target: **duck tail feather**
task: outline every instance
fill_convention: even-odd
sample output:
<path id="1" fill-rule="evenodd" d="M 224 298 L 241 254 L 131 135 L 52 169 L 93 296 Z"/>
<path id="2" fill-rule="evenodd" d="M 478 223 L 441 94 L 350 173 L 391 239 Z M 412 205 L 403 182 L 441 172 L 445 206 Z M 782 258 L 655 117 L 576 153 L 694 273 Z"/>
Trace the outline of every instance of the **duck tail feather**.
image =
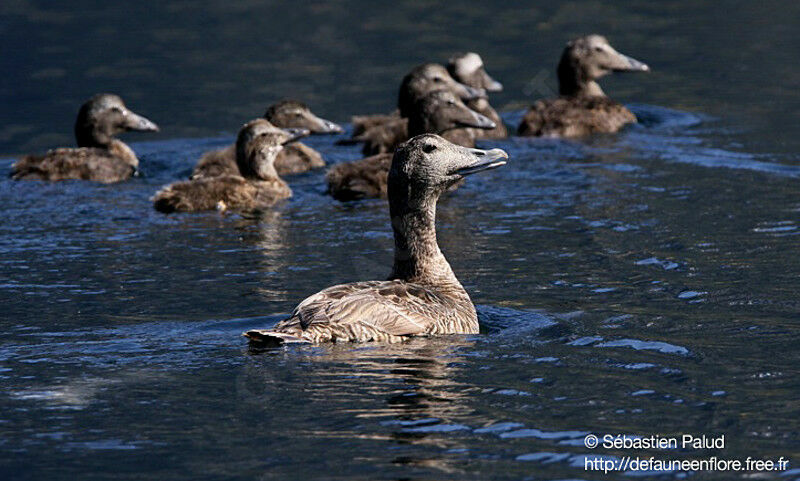
<path id="1" fill-rule="evenodd" d="M 257 344 L 264 347 L 277 347 L 285 344 L 302 343 L 308 343 L 308 341 L 296 336 L 287 333 L 265 330 L 250 330 L 243 333 L 243 336 L 247 337 L 251 343 Z"/>

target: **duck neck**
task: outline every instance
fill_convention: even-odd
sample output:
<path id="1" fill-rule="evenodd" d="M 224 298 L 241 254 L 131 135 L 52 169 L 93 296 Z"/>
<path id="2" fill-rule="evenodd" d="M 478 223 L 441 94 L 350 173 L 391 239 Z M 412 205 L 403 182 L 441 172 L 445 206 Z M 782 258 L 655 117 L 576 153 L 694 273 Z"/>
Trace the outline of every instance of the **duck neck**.
<path id="1" fill-rule="evenodd" d="M 403 202 L 390 202 L 390 212 L 394 234 L 395 245 L 394 264 L 390 279 L 398 279 L 422 284 L 435 285 L 453 285 L 461 287 L 449 264 L 440 250 L 437 242 L 435 228 L 435 214 L 436 200 L 433 196 L 416 204 Z"/>
<path id="2" fill-rule="evenodd" d="M 244 159 L 241 158 L 241 153 L 237 158 L 237 162 L 241 176 L 247 179 L 270 182 L 285 183 L 279 176 L 274 165 L 275 158 L 278 156 L 273 153 L 257 151 L 252 152 Z"/>
<path id="3" fill-rule="evenodd" d="M 425 112 L 417 111 L 412 111 L 408 118 L 408 137 L 410 138 L 427 133 L 438 133 L 431 124 Z"/>
<path id="4" fill-rule="evenodd" d="M 605 97 L 605 94 L 595 79 L 590 76 L 576 61 L 565 54 L 559 63 L 557 71 L 559 83 L 559 92 L 562 97 Z"/>
<path id="5" fill-rule="evenodd" d="M 92 127 L 76 124 L 75 131 L 76 139 L 78 147 L 89 147 L 108 148 L 114 141 L 113 137 L 97 127 Z"/>
<path id="6" fill-rule="evenodd" d="M 109 143 L 104 147 L 116 157 L 121 159 L 135 169 L 138 168 L 139 161 L 133 150 L 125 143 L 117 139 L 111 139 Z"/>

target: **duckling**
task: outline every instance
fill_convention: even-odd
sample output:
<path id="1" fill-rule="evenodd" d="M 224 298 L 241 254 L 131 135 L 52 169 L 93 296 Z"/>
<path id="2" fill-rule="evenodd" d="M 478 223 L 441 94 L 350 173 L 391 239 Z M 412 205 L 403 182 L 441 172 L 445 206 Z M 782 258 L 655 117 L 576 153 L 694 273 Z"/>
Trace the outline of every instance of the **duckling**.
<path id="1" fill-rule="evenodd" d="M 292 195 L 291 189 L 279 176 L 274 165 L 277 156 L 286 144 L 309 134 L 308 130 L 300 129 L 277 129 L 264 119 L 256 119 L 244 125 L 238 135 L 236 145 L 236 162 L 238 173 L 177 182 L 163 188 L 152 198 L 156 210 L 167 213 L 212 210 L 231 210 L 248 211 L 266 208 Z"/>
<path id="2" fill-rule="evenodd" d="M 560 94 L 560 98 L 537 101 L 526 114 L 518 128 L 518 134 L 528 136 L 567 137 L 578 137 L 596 133 L 613 133 L 619 131 L 625 125 L 637 122 L 636 116 L 624 106 L 608 98 L 597 83 L 598 79 L 613 72 L 646 72 L 650 70 L 646 64 L 618 52 L 610 45 L 605 37 L 598 35 L 590 35 L 570 41 L 564 50 L 557 69 Z"/>
<path id="3" fill-rule="evenodd" d="M 277 128 L 287 128 L 306 129 L 312 134 L 337 134 L 343 132 L 342 127 L 331 121 L 316 116 L 304 103 L 294 100 L 282 100 L 268 107 L 263 117 Z M 288 175 L 297 174 L 326 166 L 325 162 L 320 153 L 299 141 L 285 146 L 278 156 L 275 162 L 275 167 L 279 175 Z M 204 154 L 194 169 L 190 179 L 197 179 L 237 173 L 235 145 Z"/>
<path id="4" fill-rule="evenodd" d="M 503 85 L 494 79 L 486 72 L 482 58 L 477 53 L 469 52 L 453 56 L 448 60 L 447 70 L 455 80 L 474 88 L 479 88 L 489 92 L 499 92 L 503 90 Z M 499 139 L 506 138 L 508 134 L 506 127 L 496 110 L 489 103 L 488 98 L 480 97 L 465 102 L 468 107 L 493 120 L 497 125 L 496 129 L 486 130 L 475 130 L 474 134 L 476 138 L 484 138 Z"/>
<path id="5" fill-rule="evenodd" d="M 389 175 L 389 208 L 395 243 L 394 265 L 388 280 L 360 282 L 332 286 L 307 298 L 298 305 L 289 317 L 268 330 L 251 330 L 244 333 L 251 343 L 260 346 L 275 346 L 287 343 L 357 342 L 400 342 L 412 337 L 454 334 L 476 334 L 480 330 L 475 308 L 469 296 L 453 272 L 437 243 L 435 228 L 436 203 L 440 195 L 465 176 L 504 165 L 509 155 L 499 149 L 487 151 L 457 146 L 436 135 L 427 134 L 415 137 L 400 146 L 394 154 Z"/>
<path id="6" fill-rule="evenodd" d="M 390 115 L 379 114 L 373 115 L 354 116 L 352 120 L 353 130 L 351 140 L 357 142 L 364 141 L 371 137 L 376 138 L 382 135 L 377 129 L 385 128 L 389 130 L 396 129 L 404 123 L 403 119 L 408 117 L 410 111 L 414 109 L 414 104 L 425 95 L 435 90 L 448 89 L 465 101 L 485 97 L 486 93 L 483 89 L 469 86 L 457 81 L 448 73 L 446 68 L 436 63 L 427 63 L 416 66 L 403 77 L 398 92 L 398 109 Z M 370 155 L 377 152 L 364 152 L 364 155 Z M 372 134 L 366 134 L 369 130 Z"/>
<path id="7" fill-rule="evenodd" d="M 112 94 L 97 94 L 82 105 L 78 113 L 74 129 L 78 148 L 60 148 L 51 150 L 42 156 L 29 155 L 22 158 L 13 165 L 10 176 L 15 180 L 37 180 L 56 181 L 74 179 L 95 181 L 105 183 L 113 183 L 126 180 L 137 172 L 139 161 L 132 149 L 114 136 L 126 131 L 157 132 L 159 127 L 151 121 L 129 110 L 119 96 Z"/>
<path id="8" fill-rule="evenodd" d="M 455 95 L 448 90 L 439 90 L 430 93 L 417 102 L 408 119 L 407 133 L 413 136 L 429 133 L 441 134 L 451 142 L 474 148 L 474 140 L 470 135 L 469 130 L 461 127 L 472 127 L 484 129 L 492 129 L 497 125 L 486 117 L 471 110 Z M 328 191 L 335 199 L 343 201 L 372 197 L 385 197 L 387 192 L 387 178 L 392 159 L 392 153 L 383 153 L 355 161 L 336 164 L 327 172 Z M 452 133 L 453 139 L 447 136 Z M 404 138 L 408 136 L 404 130 Z"/>

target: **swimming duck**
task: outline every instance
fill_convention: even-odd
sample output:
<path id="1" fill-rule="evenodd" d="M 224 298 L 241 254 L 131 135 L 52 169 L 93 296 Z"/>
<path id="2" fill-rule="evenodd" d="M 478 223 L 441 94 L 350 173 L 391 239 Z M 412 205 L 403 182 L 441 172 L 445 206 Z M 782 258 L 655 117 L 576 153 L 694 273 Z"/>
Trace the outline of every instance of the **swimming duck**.
<path id="1" fill-rule="evenodd" d="M 365 133 L 388 125 L 390 130 L 397 128 L 398 123 L 402 124 L 407 117 L 417 101 L 427 94 L 435 90 L 447 89 L 465 101 L 486 96 L 484 89 L 469 86 L 455 80 L 442 65 L 434 63 L 426 63 L 417 66 L 404 76 L 398 91 L 398 110 L 388 115 L 383 114 L 355 116 L 352 119 L 353 130 L 351 140 L 358 142 L 366 140 Z M 376 152 L 364 152 L 366 156 Z M 373 132 L 372 137 L 381 135 Z"/>
<path id="2" fill-rule="evenodd" d="M 447 70 L 455 80 L 474 88 L 482 89 L 488 92 L 499 92 L 503 90 L 503 85 L 494 79 L 486 72 L 482 58 L 475 51 L 453 56 L 448 61 Z M 465 102 L 469 108 L 476 111 L 493 120 L 497 125 L 496 129 L 474 131 L 476 138 L 484 138 L 499 139 L 507 137 L 507 129 L 499 115 L 491 105 L 486 97 L 480 97 Z"/>
<path id="3" fill-rule="evenodd" d="M 298 305 L 289 317 L 268 330 L 251 330 L 243 333 L 252 343 L 262 346 L 273 346 L 288 343 L 356 342 L 399 342 L 412 337 L 451 334 L 474 334 L 479 332 L 479 325 L 474 305 L 439 248 L 435 230 L 436 203 L 440 195 L 467 175 L 505 165 L 508 155 L 498 148 L 488 151 L 457 146 L 436 135 L 427 134 L 415 137 L 400 146 L 394 154 L 389 175 L 389 208 L 395 243 L 394 266 L 388 280 L 360 282 L 332 286 L 307 298 Z"/>
<path id="4" fill-rule="evenodd" d="M 22 158 L 13 165 L 10 176 L 16 180 L 39 180 L 56 181 L 74 179 L 111 183 L 126 180 L 137 172 L 139 161 L 132 149 L 114 136 L 127 131 L 153 132 L 158 131 L 157 124 L 129 110 L 119 96 L 112 94 L 97 94 L 84 103 L 79 110 L 74 129 L 78 148 L 61 148 L 50 150 L 44 156 L 29 155 Z"/>
<path id="5" fill-rule="evenodd" d="M 518 135 L 558 137 L 577 137 L 597 133 L 615 133 L 627 124 L 637 122 L 635 115 L 624 106 L 608 98 L 598 84 L 596 80 L 612 72 L 646 72 L 650 70 L 646 64 L 617 52 L 608 42 L 605 37 L 598 35 L 590 35 L 570 41 L 564 50 L 557 69 L 560 94 L 560 98 L 537 101 L 526 114 L 518 128 Z"/>
<path id="6" fill-rule="evenodd" d="M 441 134 L 449 141 L 459 144 L 475 144 L 466 127 L 490 129 L 496 126 L 490 119 L 469 109 L 458 97 L 448 90 L 439 90 L 430 93 L 417 102 L 408 119 L 408 128 L 403 133 L 403 138 L 429 133 Z M 333 166 L 327 173 L 328 191 L 337 200 L 352 200 L 370 197 L 385 197 L 387 193 L 387 178 L 392 159 L 392 153 L 383 153 L 356 161 L 339 163 Z M 452 133 L 454 138 L 447 137 Z"/>
<path id="7" fill-rule="evenodd" d="M 290 188 L 279 176 L 274 165 L 276 158 L 285 145 L 299 138 L 309 134 L 308 130 L 300 129 L 277 129 L 265 119 L 256 119 L 244 125 L 240 131 L 235 145 L 237 173 L 177 182 L 163 188 L 152 198 L 156 210 L 167 213 L 182 211 L 224 210 L 228 209 L 246 211 L 269 207 L 278 201 L 290 197 L 292 193 Z"/>
<path id="8" fill-rule="evenodd" d="M 294 100 L 282 100 L 268 107 L 264 115 L 265 119 L 277 128 L 286 128 L 305 129 L 314 134 L 335 134 L 343 132 L 342 127 L 335 123 L 317 116 L 304 103 Z M 320 168 L 326 165 L 321 155 L 315 150 L 300 142 L 296 142 L 285 146 L 278 156 L 275 162 L 275 168 L 279 175 L 288 175 L 302 173 L 316 168 Z M 196 179 L 237 173 L 235 145 L 204 154 L 194 169 L 190 179 Z"/>

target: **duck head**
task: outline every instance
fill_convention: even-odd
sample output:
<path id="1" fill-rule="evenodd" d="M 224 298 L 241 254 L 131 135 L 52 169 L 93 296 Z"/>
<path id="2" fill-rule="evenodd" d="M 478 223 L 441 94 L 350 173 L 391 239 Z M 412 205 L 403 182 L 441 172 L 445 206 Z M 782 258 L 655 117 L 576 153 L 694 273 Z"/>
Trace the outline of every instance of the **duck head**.
<path id="1" fill-rule="evenodd" d="M 417 66 L 403 78 L 398 95 L 398 106 L 401 117 L 407 117 L 413 108 L 416 101 L 431 91 L 444 89 L 449 90 L 463 100 L 466 101 L 478 98 L 486 98 L 485 90 L 468 86 L 455 80 L 441 64 L 429 63 Z"/>
<path id="2" fill-rule="evenodd" d="M 499 92 L 503 90 L 503 85 L 494 79 L 486 72 L 482 58 L 477 53 L 471 52 L 459 54 L 449 59 L 447 69 L 453 78 L 466 85 L 476 88 L 481 88 L 488 92 Z"/>
<path id="3" fill-rule="evenodd" d="M 97 94 L 84 103 L 79 110 L 74 129 L 77 142 L 79 147 L 100 147 L 107 146 L 116 135 L 129 131 L 154 132 L 159 130 L 158 126 L 148 119 L 129 110 L 119 96 L 112 94 Z"/>
<path id="4" fill-rule="evenodd" d="M 395 209 L 402 209 L 404 205 L 412 209 L 429 207 L 430 201 L 435 201 L 442 192 L 466 176 L 482 171 L 499 167 L 506 164 L 507 153 L 500 149 L 485 150 L 462 147 L 454 144 L 435 134 L 424 134 L 412 138 L 403 144 L 395 151 L 388 179 L 388 192 L 391 206 Z"/>
<path id="5" fill-rule="evenodd" d="M 611 46 L 605 37 L 598 35 L 588 35 L 570 41 L 565 48 L 558 66 L 558 73 L 560 94 L 566 96 L 602 96 L 606 95 L 595 81 L 600 78 L 613 72 L 648 72 L 650 68 L 646 64 L 618 52 Z"/>
<path id="6" fill-rule="evenodd" d="M 307 105 L 298 101 L 290 100 L 282 100 L 270 106 L 264 115 L 264 118 L 270 121 L 273 125 L 283 128 L 294 128 L 307 129 L 313 134 L 337 134 L 343 132 L 343 128 L 339 125 L 333 122 L 319 117 L 312 112 Z"/>
<path id="7" fill-rule="evenodd" d="M 278 128 L 265 119 L 256 119 L 245 124 L 238 133 L 236 144 L 236 159 L 241 175 L 246 178 L 252 178 L 264 180 L 279 179 L 273 163 L 277 156 L 283 149 L 285 145 L 310 134 L 309 130 L 293 128 L 284 129 Z"/>
<path id="8" fill-rule="evenodd" d="M 460 98 L 448 90 L 437 90 L 429 93 L 416 102 L 415 107 L 408 119 L 408 132 L 410 136 L 431 133 L 441 134 L 452 129 L 470 127 L 482 129 L 492 129 L 496 127 L 495 122 L 483 115 L 472 110 L 464 104 Z"/>

